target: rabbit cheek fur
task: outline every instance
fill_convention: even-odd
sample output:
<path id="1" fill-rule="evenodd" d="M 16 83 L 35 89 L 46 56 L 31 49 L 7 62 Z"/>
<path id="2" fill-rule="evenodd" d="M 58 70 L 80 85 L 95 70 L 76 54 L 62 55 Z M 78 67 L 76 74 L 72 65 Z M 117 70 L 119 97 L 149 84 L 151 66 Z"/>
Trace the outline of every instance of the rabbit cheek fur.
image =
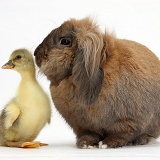
<path id="1" fill-rule="evenodd" d="M 117 39 L 114 35 L 101 32 L 96 24 L 89 18 L 84 18 L 86 19 L 78 20 L 72 19 L 63 23 L 60 27 L 52 31 L 37 48 L 35 51 L 36 62 L 40 69 L 47 77 L 51 81 L 50 88 L 52 98 L 56 108 L 73 129 L 77 137 L 77 146 L 80 148 L 89 148 L 99 143 L 99 148 L 108 147 L 114 148 L 126 145 L 140 145 L 147 144 L 152 138 L 157 138 L 160 134 L 160 105 L 159 101 L 160 89 L 160 63 L 157 57 L 146 47 L 138 43 L 129 40 Z"/>

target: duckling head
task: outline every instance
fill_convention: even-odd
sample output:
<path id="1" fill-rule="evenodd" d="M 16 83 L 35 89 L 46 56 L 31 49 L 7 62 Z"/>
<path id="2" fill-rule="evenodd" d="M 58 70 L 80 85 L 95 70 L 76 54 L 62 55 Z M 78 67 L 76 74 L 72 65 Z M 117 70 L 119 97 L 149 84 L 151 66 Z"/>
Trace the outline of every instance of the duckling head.
<path id="1" fill-rule="evenodd" d="M 28 50 L 24 49 L 20 49 L 16 50 L 11 54 L 8 62 L 2 66 L 2 69 L 12 69 L 18 71 L 18 72 L 25 71 L 33 70 L 34 68 L 34 63 L 32 55 Z"/>

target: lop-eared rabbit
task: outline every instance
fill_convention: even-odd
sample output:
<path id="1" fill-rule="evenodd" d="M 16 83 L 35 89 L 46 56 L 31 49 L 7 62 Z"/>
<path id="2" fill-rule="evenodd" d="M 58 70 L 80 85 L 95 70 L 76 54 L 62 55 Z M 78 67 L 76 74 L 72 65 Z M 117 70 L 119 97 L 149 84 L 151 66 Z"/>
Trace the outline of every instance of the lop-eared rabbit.
<path id="1" fill-rule="evenodd" d="M 55 107 L 73 130 L 76 135 L 77 141 L 76 143 L 78 148 L 91 148 L 96 145 L 100 148 L 112 148 L 121 147 L 127 145 L 143 145 L 148 143 L 153 138 L 157 138 L 160 134 L 160 63 L 158 58 L 145 46 L 136 42 L 124 39 L 118 39 L 115 35 L 102 32 L 99 27 L 92 19 L 88 17 L 80 20 L 72 19 L 65 22 L 59 27 L 51 31 L 51 32 L 36 49 L 34 54 L 36 59 L 36 62 L 40 69 L 47 77 L 50 82 L 50 90 Z"/>

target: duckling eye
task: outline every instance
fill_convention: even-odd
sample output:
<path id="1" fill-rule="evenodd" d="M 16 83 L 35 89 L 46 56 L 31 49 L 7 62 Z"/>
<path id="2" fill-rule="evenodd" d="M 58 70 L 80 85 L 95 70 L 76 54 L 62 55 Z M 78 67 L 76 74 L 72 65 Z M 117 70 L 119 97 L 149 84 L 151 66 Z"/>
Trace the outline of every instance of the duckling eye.
<path id="1" fill-rule="evenodd" d="M 21 59 L 21 56 L 19 55 L 16 56 L 17 59 Z"/>

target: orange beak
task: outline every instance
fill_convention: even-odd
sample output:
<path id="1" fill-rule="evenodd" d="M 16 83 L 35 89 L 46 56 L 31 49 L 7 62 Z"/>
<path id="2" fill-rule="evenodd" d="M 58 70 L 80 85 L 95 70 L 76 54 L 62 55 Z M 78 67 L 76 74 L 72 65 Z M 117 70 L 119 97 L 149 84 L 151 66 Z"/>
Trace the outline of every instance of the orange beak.
<path id="1" fill-rule="evenodd" d="M 15 67 L 15 66 L 10 59 L 7 63 L 2 66 L 2 69 L 11 69 Z"/>

